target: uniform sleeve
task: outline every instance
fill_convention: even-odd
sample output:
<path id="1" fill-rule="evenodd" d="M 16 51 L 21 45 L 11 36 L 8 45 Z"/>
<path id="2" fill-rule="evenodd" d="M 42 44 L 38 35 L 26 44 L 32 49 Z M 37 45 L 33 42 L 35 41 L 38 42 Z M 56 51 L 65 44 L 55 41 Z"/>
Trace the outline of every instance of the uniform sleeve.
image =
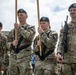
<path id="1" fill-rule="evenodd" d="M 2 41 L 3 39 L 2 45 L 3 49 L 2 47 L 3 51 L 3 57 L 2 64 L 6 66 L 7 65 L 8 67 L 8 63 L 6 63 L 10 60 L 8 60 L 8 56 L 7 52 L 8 52 L 7 42 L 7 38 L 3 33 L 2 35 Z M 7 60 L 7 61 L 6 62 L 6 60 Z"/>
<path id="2" fill-rule="evenodd" d="M 2 37 L 3 43 L 2 41 L 2 46 L 4 50 L 4 53 L 8 52 L 7 51 L 7 37 L 3 34 L 2 33 Z"/>
<path id="3" fill-rule="evenodd" d="M 39 50 L 38 45 L 37 47 L 38 36 L 34 39 L 33 48 L 34 53 L 38 52 Z"/>
<path id="4" fill-rule="evenodd" d="M 42 34 L 41 37 L 42 42 L 45 44 L 47 48 L 54 48 L 56 44 L 58 38 L 58 34 L 54 31 L 55 32 L 49 33 L 49 38 L 46 33 Z"/>
<path id="5" fill-rule="evenodd" d="M 63 35 L 63 30 L 61 28 L 60 32 L 58 45 L 57 49 L 57 53 L 61 53 L 61 46 Z"/>
<path id="6" fill-rule="evenodd" d="M 8 40 L 8 42 L 12 42 L 14 39 L 14 29 L 12 29 L 7 36 Z"/>
<path id="7" fill-rule="evenodd" d="M 23 37 L 24 38 L 30 41 L 34 38 L 35 32 L 35 27 L 33 26 L 29 26 L 28 29 L 21 28 L 20 27 L 19 32 Z"/>
<path id="8" fill-rule="evenodd" d="M 7 41 L 8 41 L 7 45 L 9 50 L 13 49 L 12 48 L 11 42 L 12 43 L 14 39 L 14 30 L 15 29 L 11 30 L 7 36 Z"/>
<path id="9" fill-rule="evenodd" d="M 6 43 L 7 39 L 7 38 L 3 33 L 1 34 L 3 41 L 4 39 L 4 43 Z"/>

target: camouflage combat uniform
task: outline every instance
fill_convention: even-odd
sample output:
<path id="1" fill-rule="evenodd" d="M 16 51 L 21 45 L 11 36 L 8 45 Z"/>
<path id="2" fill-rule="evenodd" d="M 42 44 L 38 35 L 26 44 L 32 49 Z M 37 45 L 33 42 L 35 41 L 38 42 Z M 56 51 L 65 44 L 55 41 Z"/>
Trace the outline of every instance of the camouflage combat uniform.
<path id="1" fill-rule="evenodd" d="M 37 41 L 39 40 L 39 36 L 38 36 L 35 38 L 33 48 L 34 46 L 34 52 L 36 55 L 36 62 L 35 75 L 57 75 L 56 69 L 57 65 L 54 51 L 57 40 L 58 36 L 56 32 L 55 31 L 51 31 L 50 28 L 47 32 L 43 33 L 40 35 L 42 42 L 42 47 L 41 45 L 42 49 L 42 50 L 44 54 L 44 55 L 48 53 L 50 51 L 52 51 L 52 53 L 48 54 L 45 59 L 38 56 L 38 53 L 40 53 L 39 48 L 37 45 Z M 46 49 L 45 47 L 46 45 Z M 43 50 L 43 48 L 44 48 L 44 49 Z M 40 58 L 41 58 L 41 59 L 40 60 Z"/>
<path id="2" fill-rule="evenodd" d="M 11 44 L 10 44 L 11 56 L 10 56 L 9 75 L 28 75 L 29 74 L 29 70 L 28 70 L 29 69 L 29 63 L 31 61 L 31 43 L 32 43 L 32 41 L 35 34 L 35 29 L 34 26 L 30 26 L 31 25 L 25 24 L 24 27 L 21 27 L 17 32 L 18 33 L 18 41 L 20 37 L 23 36 L 23 39 L 20 45 L 19 48 L 21 48 L 22 46 L 24 46 L 24 45 L 29 45 L 29 46 L 28 46 L 24 48 L 19 53 L 15 53 L 14 50 L 12 48 Z M 14 37 L 16 37 L 14 36 L 14 29 L 13 30 L 11 30 L 11 32 L 9 33 L 8 38 L 10 43 L 14 40 Z M 30 44 L 30 45 L 29 44 Z"/>
<path id="3" fill-rule="evenodd" d="M 64 53 L 64 60 L 65 64 L 63 64 L 62 68 L 62 72 L 63 74 L 61 75 L 76 75 L 76 21 L 75 23 L 71 22 L 69 23 L 68 24 L 68 28 L 67 41 L 68 44 L 67 45 L 68 48 L 66 53 Z M 61 53 L 61 44 L 63 36 L 63 34 L 61 32 L 60 39 L 58 50 L 59 51 L 56 51 Z"/>
<path id="4" fill-rule="evenodd" d="M 0 70 L 2 66 L 3 70 L 5 70 L 8 66 L 8 62 L 9 64 L 8 60 L 7 49 L 7 38 L 3 33 L 1 34 L 0 35 Z"/>

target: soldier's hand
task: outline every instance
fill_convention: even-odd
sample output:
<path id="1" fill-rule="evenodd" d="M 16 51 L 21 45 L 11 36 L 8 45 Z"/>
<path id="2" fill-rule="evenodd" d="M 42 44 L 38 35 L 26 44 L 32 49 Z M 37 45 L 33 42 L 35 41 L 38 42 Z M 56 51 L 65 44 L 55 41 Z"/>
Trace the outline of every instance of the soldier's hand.
<path id="1" fill-rule="evenodd" d="M 61 63 L 65 62 L 63 60 L 63 58 L 59 52 L 57 55 L 57 62 Z"/>
<path id="2" fill-rule="evenodd" d="M 38 30 L 39 34 L 40 34 L 44 32 L 42 28 L 40 27 L 38 27 Z"/>
<path id="3" fill-rule="evenodd" d="M 12 42 L 13 46 L 17 46 L 18 44 L 18 40 L 15 40 Z"/>
<path id="4" fill-rule="evenodd" d="M 5 71 L 7 69 L 5 67 L 1 67 L 1 71 Z"/>
<path id="5" fill-rule="evenodd" d="M 14 28 L 19 29 L 21 27 L 17 24 L 19 23 L 14 23 Z"/>
<path id="6" fill-rule="evenodd" d="M 41 40 L 39 40 L 38 39 L 37 44 L 38 47 L 41 46 Z"/>

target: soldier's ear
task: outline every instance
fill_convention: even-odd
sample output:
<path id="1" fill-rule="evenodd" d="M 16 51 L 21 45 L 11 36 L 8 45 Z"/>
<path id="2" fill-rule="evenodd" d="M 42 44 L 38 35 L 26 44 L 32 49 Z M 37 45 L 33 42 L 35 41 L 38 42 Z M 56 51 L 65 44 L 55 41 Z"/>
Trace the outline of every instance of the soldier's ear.
<path id="1" fill-rule="evenodd" d="M 49 27 L 51 30 L 50 21 L 49 23 Z"/>
<path id="2" fill-rule="evenodd" d="M 26 18 L 28 18 L 28 15 L 26 15 Z"/>

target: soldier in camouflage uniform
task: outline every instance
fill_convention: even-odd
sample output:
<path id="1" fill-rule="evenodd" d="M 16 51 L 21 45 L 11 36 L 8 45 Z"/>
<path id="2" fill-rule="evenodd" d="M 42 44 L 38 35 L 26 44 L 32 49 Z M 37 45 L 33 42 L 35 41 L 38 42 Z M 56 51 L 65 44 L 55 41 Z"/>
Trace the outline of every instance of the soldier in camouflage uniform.
<path id="1" fill-rule="evenodd" d="M 2 26 L 2 23 L 0 22 L 0 73 L 1 73 L 1 70 L 4 70 L 4 71 L 7 69 L 8 66 L 8 62 L 6 57 L 9 57 L 7 56 L 7 45 L 6 44 L 7 43 L 7 37 L 2 33 L 2 31 L 1 32 L 3 26 Z M 1 74 L 0 75 L 1 75 Z"/>
<path id="2" fill-rule="evenodd" d="M 58 36 L 59 35 L 55 32 L 57 31 L 54 31 L 50 30 L 50 22 L 48 17 L 42 17 L 40 20 L 40 28 L 39 26 L 38 31 L 40 35 L 40 39 L 39 40 L 39 35 L 35 38 L 33 48 L 34 46 L 34 52 L 36 55 L 36 62 L 35 75 L 57 75 L 57 70 L 56 72 L 57 68 L 56 69 L 57 65 L 54 51 Z M 40 48 L 39 48 L 41 45 L 42 51 L 41 56 L 40 53 Z"/>
<path id="3" fill-rule="evenodd" d="M 64 52 L 64 61 L 63 58 L 61 55 L 61 46 L 63 34 L 61 31 L 60 35 L 61 33 L 60 38 L 60 40 L 57 52 L 57 61 L 61 63 L 65 62 L 64 63 L 62 66 L 62 75 L 76 75 L 76 3 L 74 3 L 71 5 L 70 6 L 68 10 L 70 14 L 71 20 L 68 24 L 68 28 L 67 41 L 67 49 L 66 50 L 68 51 Z"/>
<path id="4" fill-rule="evenodd" d="M 30 25 L 26 23 L 26 20 L 28 16 L 26 11 L 23 9 L 19 9 L 18 12 L 18 17 L 20 24 L 15 23 L 14 26 L 17 30 L 17 35 L 18 37 L 16 41 L 15 36 L 15 30 L 13 29 L 9 32 L 8 39 L 10 43 L 9 42 L 9 46 L 11 51 L 10 62 L 9 69 L 8 72 L 9 70 L 9 75 L 30 75 L 29 72 L 30 74 L 29 69 L 30 66 L 29 63 L 31 60 L 31 44 L 35 34 L 35 27 Z M 15 45 L 17 47 L 15 50 Z"/>

